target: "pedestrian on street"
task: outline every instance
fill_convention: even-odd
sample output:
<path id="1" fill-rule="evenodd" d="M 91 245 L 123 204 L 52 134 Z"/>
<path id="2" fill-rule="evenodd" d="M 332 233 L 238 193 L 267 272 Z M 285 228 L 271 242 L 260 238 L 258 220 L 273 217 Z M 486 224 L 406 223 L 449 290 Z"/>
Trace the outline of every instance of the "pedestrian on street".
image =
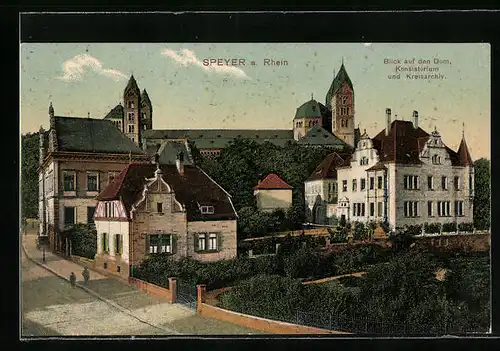
<path id="1" fill-rule="evenodd" d="M 71 272 L 70 277 L 70 282 L 73 288 L 74 287 L 76 286 L 76 276 L 74 272 Z"/>
<path id="2" fill-rule="evenodd" d="M 87 267 L 85 267 L 82 273 L 82 275 L 84 279 L 84 283 L 87 284 L 89 280 L 89 272 Z"/>

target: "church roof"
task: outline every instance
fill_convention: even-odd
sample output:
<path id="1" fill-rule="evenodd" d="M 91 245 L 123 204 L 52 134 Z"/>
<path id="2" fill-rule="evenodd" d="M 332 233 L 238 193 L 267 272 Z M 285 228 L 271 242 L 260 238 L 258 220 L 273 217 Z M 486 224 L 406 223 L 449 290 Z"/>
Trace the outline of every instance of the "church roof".
<path id="1" fill-rule="evenodd" d="M 152 106 L 149 96 L 146 90 L 147 89 L 144 89 L 141 95 L 141 100 L 142 102 L 147 104 L 150 108 Z"/>
<path id="2" fill-rule="evenodd" d="M 273 173 L 271 173 L 265 177 L 258 185 L 254 187 L 254 190 L 260 189 L 269 190 L 273 190 L 271 189 L 278 190 L 282 190 L 293 189 L 293 187 L 292 186 L 288 184 L 277 175 Z"/>
<path id="3" fill-rule="evenodd" d="M 124 113 L 123 106 L 120 104 L 119 104 L 113 108 L 104 118 L 105 119 L 123 119 Z"/>
<path id="4" fill-rule="evenodd" d="M 184 175 L 180 175 L 175 165 L 161 165 L 162 176 L 165 181 L 173 190 L 178 201 L 185 206 L 188 221 L 200 221 L 230 219 L 236 219 L 237 215 L 232 205 L 229 195 L 198 167 L 191 165 L 184 165 Z M 115 178 L 115 181 L 111 183 L 97 196 L 97 200 L 104 201 L 121 199 L 124 204 L 128 214 L 129 214 L 133 204 L 137 202 L 143 191 L 146 180 L 155 177 L 155 171 L 157 166 L 154 164 L 141 164 L 131 163 Z M 215 213 L 210 215 L 202 215 L 200 208 L 201 205 L 205 205 L 214 206 Z"/>
<path id="5" fill-rule="evenodd" d="M 307 180 L 307 181 L 311 181 L 325 179 L 337 179 L 337 172 L 336 168 L 344 163 L 344 159 L 343 155 L 334 152 L 327 155 L 323 160 L 316 168 Z"/>
<path id="6" fill-rule="evenodd" d="M 325 146 L 344 146 L 346 145 L 343 141 L 332 134 L 319 125 L 316 125 L 309 130 L 305 135 L 305 136 L 298 140 L 298 144 L 302 144 L 320 146 L 324 145 Z"/>
<path id="7" fill-rule="evenodd" d="M 332 83 L 327 93 L 326 98 L 326 106 L 330 108 L 331 110 L 331 100 L 333 96 L 338 90 L 342 85 L 345 81 L 348 84 L 351 89 L 353 89 L 353 85 L 348 75 L 343 63 L 342 63 L 341 67 L 339 71 L 332 82 Z"/>
<path id="8" fill-rule="evenodd" d="M 131 91 L 135 92 L 138 95 L 140 95 L 140 91 L 138 87 L 137 83 L 133 75 L 131 75 L 131 76 L 126 87 L 124 91 L 124 94 L 126 94 L 130 92 Z"/>
<path id="9" fill-rule="evenodd" d="M 167 141 L 162 144 L 156 153 L 159 155 L 158 162 L 160 165 L 167 164 L 176 165 L 177 156 L 181 151 L 184 155 L 184 164 L 193 165 L 193 162 L 191 158 L 191 153 L 188 146 L 186 142 L 181 142 Z"/>
<path id="10" fill-rule="evenodd" d="M 116 127 L 109 119 L 97 119 L 73 117 L 67 117 L 55 116 L 55 126 L 58 145 L 58 151 L 86 152 L 105 153 L 120 154 L 131 153 L 135 155 L 145 153 L 139 147 L 120 131 Z"/>
<path id="11" fill-rule="evenodd" d="M 322 117 L 321 110 L 321 108 L 319 104 L 316 100 L 312 99 L 311 99 L 300 106 L 296 111 L 295 118 L 299 118 L 318 117 Z"/>

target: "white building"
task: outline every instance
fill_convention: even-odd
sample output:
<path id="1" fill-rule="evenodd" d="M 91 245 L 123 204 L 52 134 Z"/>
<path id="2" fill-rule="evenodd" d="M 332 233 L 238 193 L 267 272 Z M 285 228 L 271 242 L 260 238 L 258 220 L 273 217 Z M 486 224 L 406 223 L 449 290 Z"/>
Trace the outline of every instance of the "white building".
<path id="1" fill-rule="evenodd" d="M 344 160 L 343 157 L 349 156 L 333 152 L 325 157 L 325 158 L 312 173 L 305 183 L 306 220 L 308 223 L 324 225 L 333 225 L 337 224 L 337 210 L 338 196 L 337 173 L 336 167 L 343 164 Z"/>
<path id="2" fill-rule="evenodd" d="M 428 223 L 469 223 L 473 221 L 474 173 L 471 159 L 464 136 L 456 152 L 447 147 L 436 129 L 430 135 L 418 126 L 418 111 L 413 111 L 413 121 L 391 120 L 391 109 L 386 109 L 386 128 L 371 139 L 364 133 L 361 137 L 350 159 L 337 168 L 338 193 L 339 203 L 337 207 L 337 217 L 344 216 L 346 220 L 365 222 L 374 221 L 379 222 L 386 221 L 391 228 Z"/>
<path id="3" fill-rule="evenodd" d="M 287 211 L 292 205 L 292 201 L 293 187 L 288 184 L 277 175 L 273 173 L 269 173 L 263 180 L 258 182 L 258 185 L 253 188 L 258 210 L 266 212 L 272 212 L 276 210 L 282 210 Z"/>

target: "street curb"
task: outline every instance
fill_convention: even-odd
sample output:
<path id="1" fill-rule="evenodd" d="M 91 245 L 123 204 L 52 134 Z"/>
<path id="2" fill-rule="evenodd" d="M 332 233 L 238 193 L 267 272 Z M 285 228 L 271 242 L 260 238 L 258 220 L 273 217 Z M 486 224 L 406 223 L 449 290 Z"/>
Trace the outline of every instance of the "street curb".
<path id="1" fill-rule="evenodd" d="M 161 330 L 167 332 L 178 335 L 182 334 L 174 330 L 153 324 L 133 314 L 131 311 L 104 297 L 92 290 L 76 282 L 76 286 L 85 291 L 91 295 L 105 302 L 119 310 L 124 313 L 140 321 L 141 322 Z M 60 278 L 69 282 L 69 278 L 63 276 L 53 269 L 44 264 L 37 261 L 29 254 L 24 242 L 22 242 L 22 247 L 24 252 L 28 259 L 37 265 L 45 269 Z"/>

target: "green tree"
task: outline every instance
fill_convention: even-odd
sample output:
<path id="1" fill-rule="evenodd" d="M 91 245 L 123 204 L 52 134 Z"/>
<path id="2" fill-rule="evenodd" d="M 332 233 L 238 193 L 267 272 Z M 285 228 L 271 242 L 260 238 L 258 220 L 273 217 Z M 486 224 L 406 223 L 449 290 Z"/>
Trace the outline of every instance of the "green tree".
<path id="1" fill-rule="evenodd" d="M 474 162 L 473 166 L 474 168 L 474 209 L 473 213 L 474 221 L 474 226 L 478 229 L 488 229 L 490 226 L 490 191 L 491 187 L 490 164 L 490 160 L 484 158 L 480 158 Z"/>
<path id="2" fill-rule="evenodd" d="M 97 231 L 90 226 L 86 224 L 76 224 L 70 229 L 62 232 L 61 235 L 63 238 L 67 237 L 70 239 L 72 247 L 72 254 L 78 256 L 85 257 L 93 260 L 97 252 Z"/>
<path id="3" fill-rule="evenodd" d="M 21 136 L 21 213 L 23 218 L 38 218 L 38 196 L 39 192 L 38 187 L 38 175 L 37 170 L 39 163 L 39 133 L 29 133 Z"/>

